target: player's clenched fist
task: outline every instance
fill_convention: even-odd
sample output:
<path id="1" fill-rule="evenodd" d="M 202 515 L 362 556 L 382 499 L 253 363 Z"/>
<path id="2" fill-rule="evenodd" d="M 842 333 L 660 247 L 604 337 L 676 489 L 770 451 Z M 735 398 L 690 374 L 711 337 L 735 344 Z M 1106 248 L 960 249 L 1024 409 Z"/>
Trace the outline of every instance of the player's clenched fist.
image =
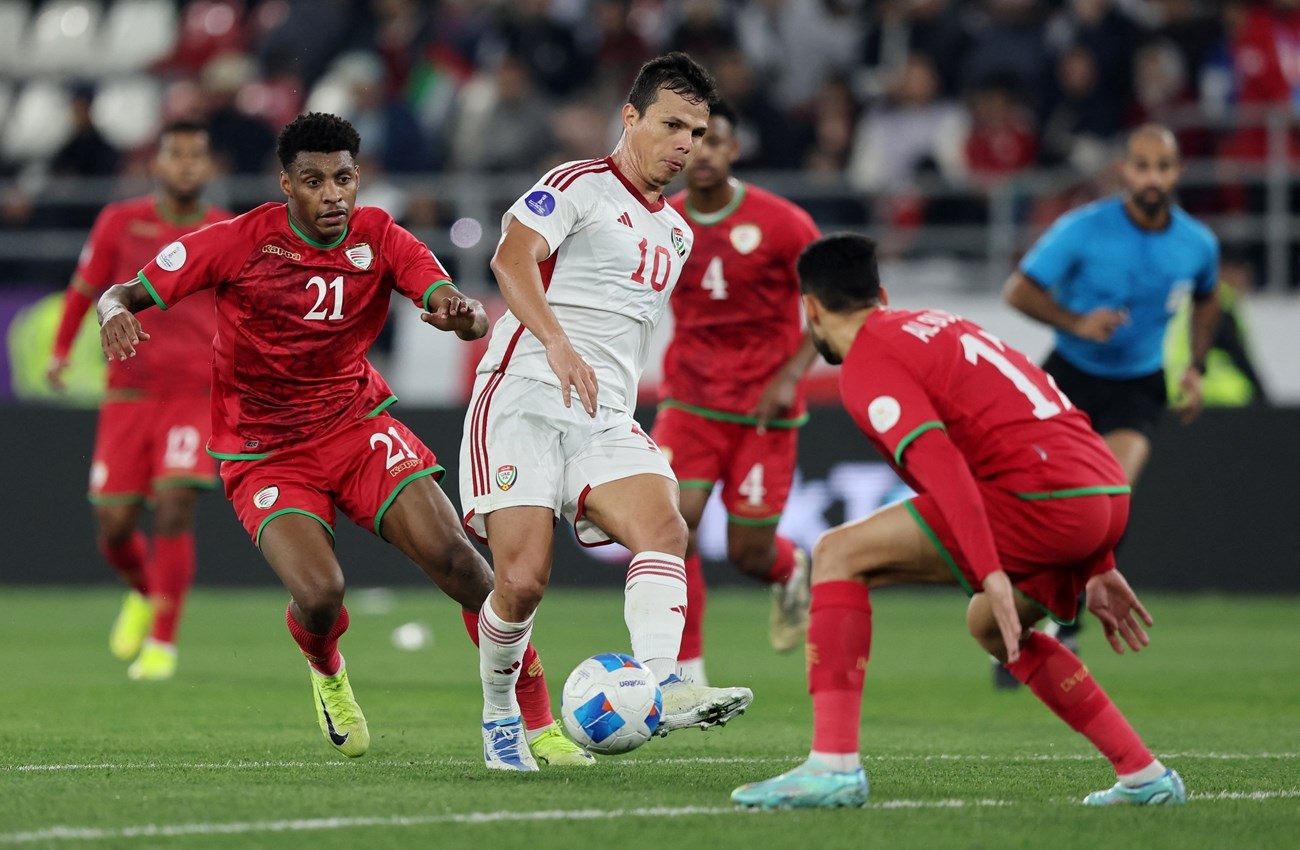
<path id="1" fill-rule="evenodd" d="M 135 355 L 135 347 L 140 341 L 149 339 L 150 335 L 144 331 L 138 319 L 128 311 L 120 310 L 111 313 L 104 318 L 101 327 L 101 346 L 104 353 L 109 360 L 115 359 L 124 360 Z"/>

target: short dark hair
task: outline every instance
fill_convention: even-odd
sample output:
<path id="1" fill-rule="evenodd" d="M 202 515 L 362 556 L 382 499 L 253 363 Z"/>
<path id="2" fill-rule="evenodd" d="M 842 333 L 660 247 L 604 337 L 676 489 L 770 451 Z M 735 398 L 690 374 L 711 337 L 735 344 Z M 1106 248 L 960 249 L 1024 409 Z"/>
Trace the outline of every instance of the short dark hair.
<path id="1" fill-rule="evenodd" d="M 673 52 L 648 61 L 641 67 L 628 95 L 628 101 L 642 116 L 657 97 L 660 89 L 665 88 L 693 103 L 704 103 L 711 109 L 717 100 L 716 84 L 710 74 L 687 54 L 682 52 Z"/>
<path id="2" fill-rule="evenodd" d="M 733 131 L 737 129 L 740 123 L 739 114 L 729 101 L 719 98 L 711 104 L 710 114 L 710 118 L 721 118 L 727 121 Z"/>
<path id="3" fill-rule="evenodd" d="M 360 137 L 352 125 L 341 117 L 329 113 L 311 112 L 299 116 L 282 130 L 277 141 L 277 156 L 283 168 L 287 170 L 300 151 L 330 153 L 347 150 L 355 160 L 359 151 Z"/>
<path id="4" fill-rule="evenodd" d="M 849 313 L 877 305 L 880 299 L 880 283 L 877 259 L 877 243 L 869 237 L 851 233 L 839 233 L 826 236 L 809 244 L 800 255 L 797 267 L 802 292 L 815 296 L 832 313 Z"/>
<path id="5" fill-rule="evenodd" d="M 161 139 L 172 134 L 204 133 L 208 133 L 208 125 L 196 119 L 172 119 L 163 124 L 158 133 L 158 138 Z"/>

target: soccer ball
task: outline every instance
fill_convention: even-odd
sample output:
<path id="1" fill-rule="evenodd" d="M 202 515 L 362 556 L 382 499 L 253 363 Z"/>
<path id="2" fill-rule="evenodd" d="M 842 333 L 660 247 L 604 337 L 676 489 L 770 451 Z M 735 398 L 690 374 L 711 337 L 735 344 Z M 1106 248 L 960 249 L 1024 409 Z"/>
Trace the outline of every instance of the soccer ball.
<path id="1" fill-rule="evenodd" d="M 656 732 L 662 713 L 662 694 L 651 671 L 632 657 L 617 653 L 602 653 L 587 659 L 578 665 L 569 676 L 563 688 L 561 711 L 564 724 L 571 737 L 583 747 L 595 753 L 607 755 L 626 753 L 645 743 Z"/>

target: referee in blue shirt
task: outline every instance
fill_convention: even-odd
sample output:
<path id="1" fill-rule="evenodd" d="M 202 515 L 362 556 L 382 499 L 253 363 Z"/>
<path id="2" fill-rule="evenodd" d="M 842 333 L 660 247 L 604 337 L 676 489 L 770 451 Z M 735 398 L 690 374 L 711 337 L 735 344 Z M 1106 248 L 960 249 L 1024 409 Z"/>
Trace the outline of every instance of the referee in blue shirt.
<path id="1" fill-rule="evenodd" d="M 1169 401 L 1162 366 L 1165 328 L 1185 297 L 1192 295 L 1190 365 L 1180 378 L 1180 392 L 1173 406 L 1185 424 L 1193 420 L 1201 410 L 1201 379 L 1219 315 L 1217 292 L 1219 249 L 1215 235 L 1175 204 L 1172 198 L 1181 167 L 1176 137 L 1164 126 L 1149 124 L 1135 129 L 1127 141 L 1122 171 L 1125 189 L 1121 195 L 1098 201 L 1063 215 L 1037 242 L 1005 284 L 1004 300 L 1027 316 L 1056 328 L 1055 347 L 1042 366 L 1073 403 L 1086 412 L 1117 458 L 1131 484 L 1135 484 L 1150 455 L 1150 440 Z"/>

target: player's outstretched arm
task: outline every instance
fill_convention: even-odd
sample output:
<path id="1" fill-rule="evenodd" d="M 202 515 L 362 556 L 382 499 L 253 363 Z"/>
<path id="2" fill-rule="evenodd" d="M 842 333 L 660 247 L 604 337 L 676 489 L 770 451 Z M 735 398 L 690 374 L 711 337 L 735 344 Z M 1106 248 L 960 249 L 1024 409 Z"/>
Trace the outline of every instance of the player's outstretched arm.
<path id="1" fill-rule="evenodd" d="M 1149 644 L 1149 638 L 1142 625 L 1153 626 L 1154 621 L 1118 570 L 1112 569 L 1090 578 L 1086 587 L 1087 607 L 1102 624 L 1107 640 L 1117 654 L 1124 654 L 1124 647 L 1120 637 L 1136 652 Z"/>
<path id="2" fill-rule="evenodd" d="M 134 313 L 154 305 L 154 300 L 139 281 L 126 284 L 118 284 L 109 288 L 99 300 L 97 310 L 101 333 L 101 348 L 108 359 L 124 360 L 135 355 L 135 347 L 140 341 L 149 339 L 150 335 L 144 331 Z"/>
<path id="3" fill-rule="evenodd" d="M 546 299 L 539 264 L 551 254 L 550 246 L 542 235 L 517 220 L 510 220 L 490 264 L 508 306 L 513 314 L 545 347 L 549 366 L 559 379 L 565 406 L 570 408 L 572 390 L 576 389 L 581 403 L 589 415 L 595 417 L 598 386 L 595 371 L 575 350 Z"/>
<path id="4" fill-rule="evenodd" d="M 466 296 L 453 286 L 449 285 L 437 289 L 437 296 L 429 305 L 434 310 L 421 313 L 421 320 L 440 330 L 455 332 L 460 339 L 467 340 L 479 339 L 488 332 L 488 319 L 485 309 L 480 301 Z"/>
<path id="5" fill-rule="evenodd" d="M 74 274 L 66 291 L 59 325 L 56 334 L 50 359 L 47 365 L 46 378 L 51 388 L 60 392 L 66 389 L 64 378 L 71 347 L 86 313 L 95 302 L 96 290 L 79 274 Z"/>

